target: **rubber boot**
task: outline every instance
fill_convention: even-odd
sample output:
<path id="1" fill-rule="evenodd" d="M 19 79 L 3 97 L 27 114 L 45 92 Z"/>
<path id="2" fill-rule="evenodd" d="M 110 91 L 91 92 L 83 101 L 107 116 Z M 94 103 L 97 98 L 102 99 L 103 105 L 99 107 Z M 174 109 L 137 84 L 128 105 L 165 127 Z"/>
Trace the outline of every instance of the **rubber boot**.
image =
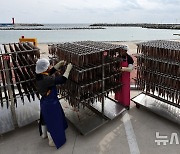
<path id="1" fill-rule="evenodd" d="M 45 125 L 41 125 L 42 133 L 42 135 L 41 135 L 43 139 L 47 138 L 47 129 Z"/>
<path id="2" fill-rule="evenodd" d="M 49 132 L 47 132 L 47 134 L 49 141 L 49 146 L 50 146 L 54 147 L 55 145 L 53 140 Z"/>

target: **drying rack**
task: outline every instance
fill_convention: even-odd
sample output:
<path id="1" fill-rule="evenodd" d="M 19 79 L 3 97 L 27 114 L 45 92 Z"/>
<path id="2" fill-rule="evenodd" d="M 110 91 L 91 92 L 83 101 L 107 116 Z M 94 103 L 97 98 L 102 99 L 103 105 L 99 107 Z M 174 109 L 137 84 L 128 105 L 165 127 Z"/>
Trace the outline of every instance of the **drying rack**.
<path id="1" fill-rule="evenodd" d="M 63 108 L 66 116 L 69 121 L 74 125 L 81 134 L 86 135 L 96 129 L 113 119 L 122 114 L 126 109 L 112 98 L 109 97 L 108 93 L 109 93 L 116 89 L 121 88 L 121 83 L 117 84 L 112 83 L 112 85 L 110 85 L 109 81 L 114 81 L 114 77 L 120 77 L 121 73 L 116 70 L 115 72 L 107 74 L 107 69 L 105 68 L 112 66 L 116 63 L 118 65 L 122 58 L 113 57 L 113 55 L 120 54 L 122 46 L 105 43 L 100 42 L 88 41 L 82 41 L 80 42 L 75 42 L 69 43 L 69 42 L 58 44 L 49 45 L 49 50 L 53 58 L 58 57 L 58 60 L 64 60 L 73 64 L 73 71 L 72 69 L 68 82 L 70 82 L 65 84 L 66 87 L 60 87 L 60 97 L 62 97 L 60 101 Z M 96 62 L 86 65 L 86 66 L 82 64 L 82 60 L 92 56 L 94 53 L 99 55 L 100 62 Z M 89 71 L 95 72 L 89 75 L 91 76 L 96 75 L 93 77 L 97 79 L 90 78 L 92 79 L 88 81 L 81 81 L 82 83 L 78 82 L 82 74 Z M 76 87 L 74 91 L 69 94 L 65 92 L 68 88 L 71 89 L 72 87 Z M 97 69 L 101 70 L 101 76 L 97 76 Z M 70 101 L 76 100 L 76 106 L 74 107 Z M 77 51 L 82 51 L 85 53 L 76 54 Z M 101 88 L 93 90 L 99 84 Z M 71 59 L 75 56 L 75 60 Z M 75 92 L 80 91 L 79 94 Z M 71 79 L 73 75 L 74 79 Z M 73 93 L 76 95 L 73 97 Z M 83 91 L 83 87 L 85 90 Z M 88 91 L 87 93 L 84 91 Z"/>
<path id="2" fill-rule="evenodd" d="M 157 114 L 173 121 L 180 124 L 180 119 L 179 121 L 180 115 L 180 42 L 160 40 L 145 42 L 138 44 L 137 53 L 137 71 L 136 86 L 143 91 L 139 94 L 131 99 L 135 103 L 137 108 L 142 106 L 148 109 Z"/>
<path id="3" fill-rule="evenodd" d="M 27 118 L 26 116 L 22 117 L 20 112 L 25 112 L 16 107 L 23 105 L 27 102 L 35 101 L 36 100 L 34 99 L 39 100 L 39 95 L 36 88 L 35 83 L 35 67 L 36 59 L 39 58 L 39 49 L 31 44 L 32 43 L 25 42 L 27 43 L 15 43 L 3 44 L 0 49 L 0 102 L 1 108 L 0 106 L 1 114 L 4 116 L 1 116 L 1 121 L 0 134 L 14 129 L 17 127 L 19 127 L 38 119 L 38 114 L 34 112 L 34 115 L 29 115 L 27 121 L 25 122 L 23 121 Z M 5 120 L 2 119 L 5 118 Z"/>

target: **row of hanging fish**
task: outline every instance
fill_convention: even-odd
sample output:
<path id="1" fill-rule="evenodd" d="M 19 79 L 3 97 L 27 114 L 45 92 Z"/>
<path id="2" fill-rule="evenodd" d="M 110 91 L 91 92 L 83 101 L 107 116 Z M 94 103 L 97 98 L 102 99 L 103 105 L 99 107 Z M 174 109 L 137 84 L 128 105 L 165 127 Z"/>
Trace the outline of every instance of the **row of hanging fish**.
<path id="1" fill-rule="evenodd" d="M 69 43 L 70 42 L 49 45 L 49 52 L 53 58 L 58 57 L 54 61 L 64 60 L 68 63 L 73 63 L 73 68 L 71 71 L 68 82 L 64 85 L 60 85 L 60 94 L 65 97 L 68 101 L 70 105 L 77 107 L 81 104 L 82 106 L 98 101 L 102 102 L 105 95 L 108 95 L 108 93 L 121 88 L 121 83 L 120 81 L 121 73 L 119 68 L 121 60 L 120 55 L 121 55 L 121 51 L 124 46 L 92 41 L 83 41 L 79 42 L 75 42 Z"/>
<path id="2" fill-rule="evenodd" d="M 10 95 L 13 95 L 14 102 L 17 107 L 17 99 L 19 96 L 24 104 L 24 97 L 26 96 L 29 101 L 34 100 L 35 100 L 35 94 L 39 99 L 39 95 L 36 88 L 35 83 L 35 68 L 36 62 L 40 55 L 39 49 L 30 43 L 12 43 L 8 44 L 3 44 L 0 51 L 1 51 L 0 56 L 0 98 L 1 106 L 3 106 L 5 101 L 6 102 L 8 108 L 11 99 Z"/>
<path id="3" fill-rule="evenodd" d="M 137 78 L 136 83 L 139 88 L 145 91 L 146 91 L 146 93 L 154 95 L 156 97 L 160 97 L 169 102 L 176 104 L 180 104 L 180 42 L 170 41 L 159 40 L 157 41 L 153 41 L 145 42 L 137 44 L 138 48 L 137 49 Z"/>

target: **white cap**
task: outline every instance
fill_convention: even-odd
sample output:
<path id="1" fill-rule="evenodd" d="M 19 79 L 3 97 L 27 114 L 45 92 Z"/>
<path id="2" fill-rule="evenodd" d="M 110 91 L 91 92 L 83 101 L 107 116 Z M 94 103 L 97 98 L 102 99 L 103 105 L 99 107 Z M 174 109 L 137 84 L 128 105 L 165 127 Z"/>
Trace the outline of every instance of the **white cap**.
<path id="1" fill-rule="evenodd" d="M 128 51 L 128 46 L 123 46 L 123 49 L 127 51 Z"/>
<path id="2" fill-rule="evenodd" d="M 44 58 L 40 59 L 39 58 L 37 62 L 36 63 L 36 68 L 35 72 L 38 74 L 46 71 L 50 65 L 50 64 L 49 60 L 48 60 Z"/>

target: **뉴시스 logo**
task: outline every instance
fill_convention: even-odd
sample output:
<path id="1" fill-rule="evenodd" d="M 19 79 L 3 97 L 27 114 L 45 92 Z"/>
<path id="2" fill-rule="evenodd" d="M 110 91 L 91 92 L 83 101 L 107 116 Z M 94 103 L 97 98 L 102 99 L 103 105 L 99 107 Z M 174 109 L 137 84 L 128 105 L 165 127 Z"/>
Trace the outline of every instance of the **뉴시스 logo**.
<path id="1" fill-rule="evenodd" d="M 178 146 L 179 142 L 178 135 L 177 133 L 171 133 L 171 135 L 169 139 L 168 140 L 168 136 L 166 135 L 160 135 L 159 131 L 158 133 L 157 131 L 155 135 L 156 135 L 156 138 L 155 143 L 158 145 L 167 145 L 168 142 L 170 145 L 173 144 L 177 144 Z"/>

